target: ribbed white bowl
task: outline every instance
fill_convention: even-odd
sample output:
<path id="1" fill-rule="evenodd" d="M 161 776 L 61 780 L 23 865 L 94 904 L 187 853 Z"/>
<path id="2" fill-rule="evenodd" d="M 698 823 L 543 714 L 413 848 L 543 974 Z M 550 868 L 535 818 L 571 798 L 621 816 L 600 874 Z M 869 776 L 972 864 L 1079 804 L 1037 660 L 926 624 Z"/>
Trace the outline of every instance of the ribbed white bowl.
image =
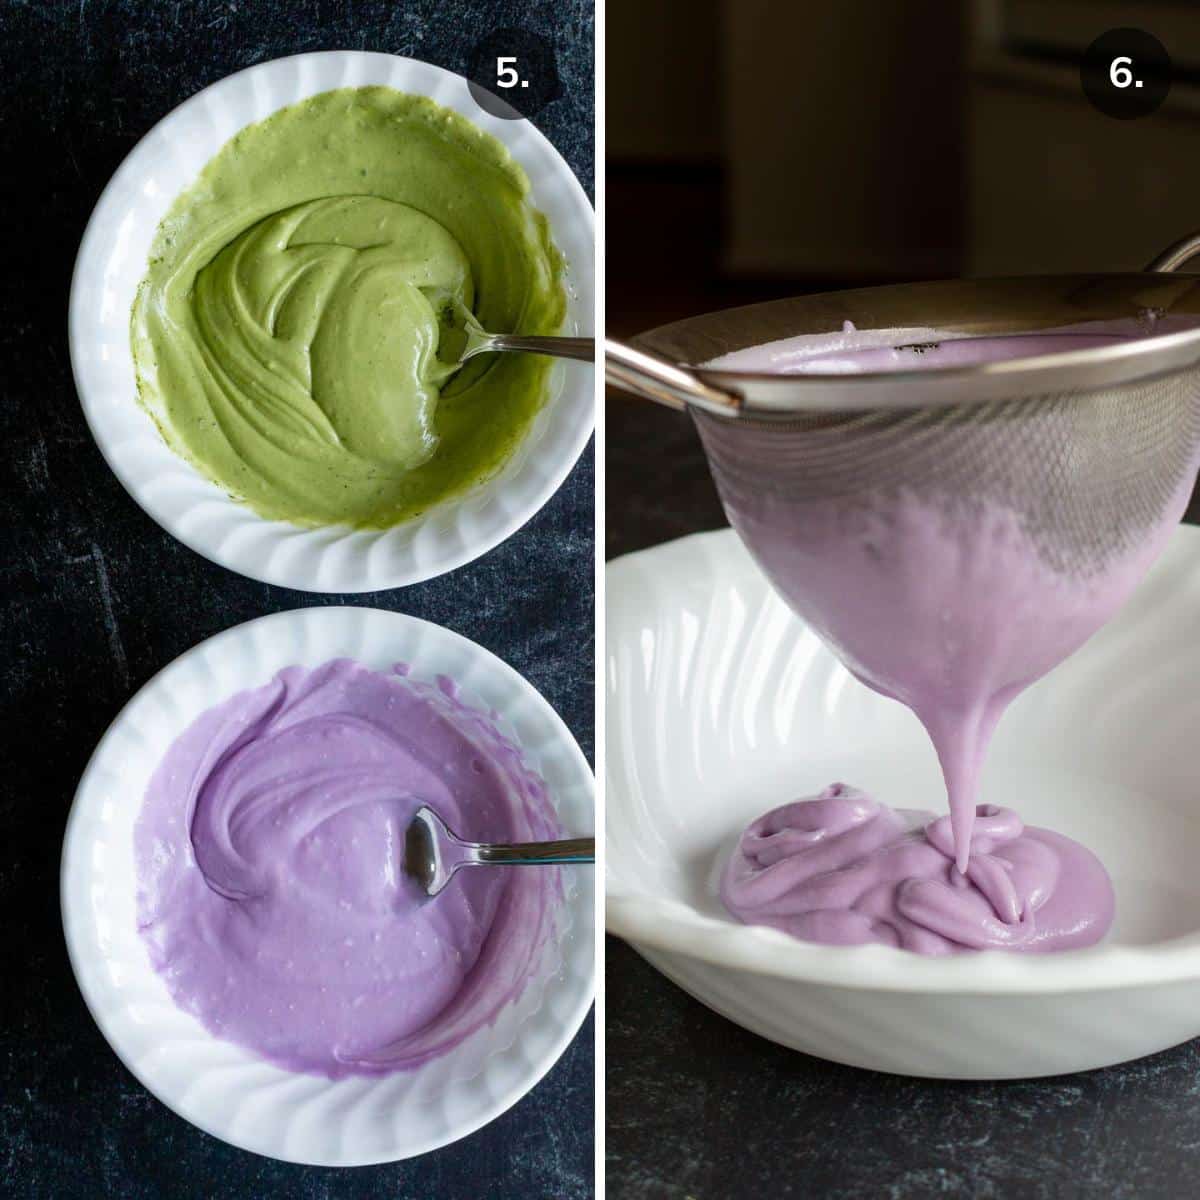
<path id="1" fill-rule="evenodd" d="M 172 1002 L 136 928 L 133 828 L 149 778 L 171 742 L 198 714 L 241 689 L 262 684 L 287 664 L 317 665 L 335 656 L 350 656 L 380 670 L 404 660 L 421 679 L 446 674 L 461 683 L 464 701 L 485 711 L 494 710 L 548 784 L 565 830 L 585 836 L 594 829 L 593 782 L 588 765 L 564 724 L 534 688 L 495 656 L 461 636 L 416 618 L 365 608 L 319 608 L 266 616 L 218 634 L 182 655 L 145 685 L 121 712 L 97 747 L 79 785 L 64 839 L 61 888 L 64 927 L 70 959 L 88 1007 L 115 1052 L 146 1087 L 183 1118 L 227 1142 L 271 1157 L 320 1165 L 353 1165 L 407 1158 L 456 1140 L 493 1119 L 523 1096 L 555 1062 L 585 1017 L 594 993 L 594 881 L 589 867 L 564 870 L 565 896 L 558 933 L 524 992 L 493 1024 L 414 1072 L 332 1081 L 282 1070 L 211 1034 Z"/>
<path id="2" fill-rule="evenodd" d="M 389 531 L 363 531 L 342 527 L 310 529 L 265 520 L 231 498 L 168 448 L 149 416 L 138 403 L 129 334 L 131 309 L 157 226 L 177 196 L 236 132 L 286 106 L 329 89 L 377 84 L 427 96 L 465 116 L 504 143 L 530 176 L 535 206 L 545 213 L 568 266 L 568 332 L 593 332 L 594 226 L 591 205 L 567 164 L 531 122 L 496 119 L 477 107 L 463 78 L 429 64 L 385 54 L 345 51 L 304 54 L 251 67 L 202 90 L 162 119 L 131 151 L 103 192 L 86 229 L 76 262 L 70 297 L 69 344 L 76 385 L 87 421 L 106 461 L 134 499 L 168 532 L 202 555 L 253 579 L 306 591 L 350 593 L 402 586 L 428 579 L 469 562 L 500 543 L 536 513 L 556 491 L 586 445 L 594 423 L 594 370 L 585 363 L 558 364 L 552 376 L 550 397 L 521 446 L 501 472 L 481 486 Z"/>
<path id="3" fill-rule="evenodd" d="M 611 563 L 607 583 L 607 924 L 670 977 L 715 1010 L 777 1042 L 832 1060 L 904 1074 L 961 1078 L 1025 1077 L 1082 1070 L 1138 1057 L 1200 1035 L 1200 776 L 1195 733 L 1200 727 L 1200 530 L 1183 528 L 1120 616 L 1066 663 L 1018 699 L 1001 723 L 983 777 L 981 801 L 1013 806 L 1029 821 L 1076 837 L 1097 852 L 1114 877 L 1119 915 L 1108 942 L 1089 950 L 1042 956 L 993 952 L 931 960 L 881 946 L 846 949 L 802 943 L 771 929 L 746 927 L 727 917 L 716 896 L 714 874 L 741 828 L 766 809 L 843 779 L 896 806 L 942 809 L 945 791 L 929 740 L 909 710 L 859 685 L 778 598 L 729 530 L 685 539 Z"/>

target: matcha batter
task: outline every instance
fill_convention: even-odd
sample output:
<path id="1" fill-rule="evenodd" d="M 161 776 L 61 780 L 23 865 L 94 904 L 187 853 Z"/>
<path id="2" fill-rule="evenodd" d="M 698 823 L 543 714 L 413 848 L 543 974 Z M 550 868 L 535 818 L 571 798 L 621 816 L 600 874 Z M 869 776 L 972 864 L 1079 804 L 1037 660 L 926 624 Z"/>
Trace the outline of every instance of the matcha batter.
<path id="1" fill-rule="evenodd" d="M 566 314 L 561 262 L 543 216 L 530 206 L 528 179 L 501 144 L 460 116 L 430 101 L 377 86 L 330 91 L 283 110 L 234 136 L 172 207 L 155 236 L 149 269 L 133 308 L 132 340 L 140 397 L 174 450 L 262 516 L 306 525 L 343 523 L 372 529 L 393 526 L 492 475 L 511 455 L 546 397 L 549 360 L 529 355 L 485 355 L 458 371 L 439 359 L 439 345 L 468 312 L 493 332 L 556 333 Z"/>

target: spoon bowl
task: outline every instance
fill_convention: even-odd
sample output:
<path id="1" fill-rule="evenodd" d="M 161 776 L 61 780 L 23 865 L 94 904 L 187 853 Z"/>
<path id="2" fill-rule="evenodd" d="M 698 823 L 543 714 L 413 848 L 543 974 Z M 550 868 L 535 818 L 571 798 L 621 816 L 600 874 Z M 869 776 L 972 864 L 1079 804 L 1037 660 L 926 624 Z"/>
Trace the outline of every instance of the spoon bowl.
<path id="1" fill-rule="evenodd" d="M 541 335 L 496 334 L 484 330 L 471 310 L 457 298 L 449 298 L 441 309 L 438 355 L 443 365 L 450 374 L 459 369 L 471 359 L 485 353 L 512 351 L 543 354 L 552 357 L 595 362 L 595 339 L 591 337 L 573 337 Z"/>
<path id="2" fill-rule="evenodd" d="M 445 888 L 460 867 L 487 865 L 545 865 L 595 862 L 594 837 L 541 842 L 498 844 L 468 842 L 458 837 L 429 805 L 421 805 L 406 831 L 403 858 L 403 871 L 431 898 Z"/>

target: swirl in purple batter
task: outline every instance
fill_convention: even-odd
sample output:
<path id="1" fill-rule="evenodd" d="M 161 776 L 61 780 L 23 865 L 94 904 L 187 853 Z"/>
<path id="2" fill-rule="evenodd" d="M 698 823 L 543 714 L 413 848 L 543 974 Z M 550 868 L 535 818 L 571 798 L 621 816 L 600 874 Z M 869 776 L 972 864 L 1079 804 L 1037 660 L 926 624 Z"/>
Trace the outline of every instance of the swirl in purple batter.
<path id="1" fill-rule="evenodd" d="M 415 1067 L 459 1044 L 520 994 L 552 932 L 560 888 L 557 871 L 465 871 L 437 898 L 429 900 L 401 871 L 403 834 L 420 802 L 429 803 L 461 836 L 480 841 L 530 840 L 561 836 L 544 784 L 490 720 L 461 703 L 447 679 L 436 685 L 409 679 L 403 667 L 387 675 L 342 658 L 312 670 L 294 667 L 204 713 L 174 742 L 151 780 L 135 831 L 139 928 L 173 999 L 215 1035 L 239 1044 L 284 1068 L 329 1076 L 374 1075 Z"/>
<path id="2" fill-rule="evenodd" d="M 933 956 L 968 950 L 999 949 L 1039 952 L 1088 946 L 1100 940 L 1110 928 L 1114 911 L 1113 888 L 1104 867 L 1089 850 L 1065 837 L 1043 829 L 1026 827 L 1012 810 L 980 805 L 972 831 L 969 864 L 964 877 L 955 866 L 955 847 L 949 817 L 892 810 L 857 789 L 836 782 L 814 798 L 797 801 L 769 812 L 745 829 L 725 869 L 720 894 L 727 909 L 744 923 L 771 926 L 803 940 L 843 946 L 878 942 Z"/>

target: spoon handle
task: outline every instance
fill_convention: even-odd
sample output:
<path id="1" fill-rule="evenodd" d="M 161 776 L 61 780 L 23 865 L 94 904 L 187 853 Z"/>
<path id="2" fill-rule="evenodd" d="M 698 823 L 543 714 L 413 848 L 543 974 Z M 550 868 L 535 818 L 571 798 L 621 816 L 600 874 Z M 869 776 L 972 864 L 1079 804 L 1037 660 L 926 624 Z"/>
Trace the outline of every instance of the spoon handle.
<path id="1" fill-rule="evenodd" d="M 595 338 L 587 337 L 530 336 L 522 335 L 496 334 L 488 339 L 490 350 L 522 351 L 543 354 L 548 356 L 595 362 Z"/>
<path id="2" fill-rule="evenodd" d="M 473 861 L 478 864 L 540 865 L 559 863 L 591 863 L 595 861 L 595 838 L 577 838 L 557 841 L 480 845 L 474 848 Z"/>

